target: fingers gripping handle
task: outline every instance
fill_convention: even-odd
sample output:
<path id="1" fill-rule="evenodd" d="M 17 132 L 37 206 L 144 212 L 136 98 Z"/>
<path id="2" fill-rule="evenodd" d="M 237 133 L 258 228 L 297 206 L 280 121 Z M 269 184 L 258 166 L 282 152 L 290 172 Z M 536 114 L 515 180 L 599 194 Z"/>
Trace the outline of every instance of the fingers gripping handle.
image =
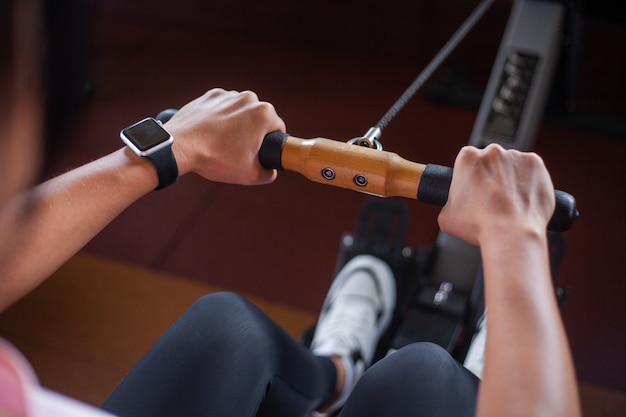
<path id="1" fill-rule="evenodd" d="M 434 164 L 428 164 L 423 172 L 418 189 L 417 199 L 422 202 L 442 207 L 447 202 L 449 190 L 452 178 L 453 169 L 451 168 Z M 564 232 L 570 229 L 579 214 L 574 197 L 567 193 L 559 190 L 555 190 L 555 211 L 548 225 L 548 230 L 558 232 Z"/>

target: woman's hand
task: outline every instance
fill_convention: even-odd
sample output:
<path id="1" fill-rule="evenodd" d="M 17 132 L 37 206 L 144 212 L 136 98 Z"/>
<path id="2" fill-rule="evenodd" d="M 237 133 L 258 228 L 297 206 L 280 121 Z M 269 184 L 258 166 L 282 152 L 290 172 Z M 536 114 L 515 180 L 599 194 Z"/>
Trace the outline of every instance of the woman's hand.
<path id="1" fill-rule="evenodd" d="M 276 171 L 263 168 L 258 161 L 258 152 L 265 134 L 274 131 L 285 131 L 285 125 L 271 104 L 260 101 L 255 93 L 249 91 L 241 92 L 213 89 L 183 107 L 166 123 L 166 127 L 174 137 L 173 149 L 179 166 L 180 175 L 190 172 L 194 172 L 211 181 L 247 185 L 271 183 L 276 177 Z"/>
<path id="2" fill-rule="evenodd" d="M 554 211 L 555 203 L 552 182 L 541 158 L 535 154 L 503 149 L 500 145 L 491 144 L 484 149 L 464 147 L 457 156 L 448 201 L 440 213 L 438 221 L 442 230 L 474 244 L 478 244 L 486 231 L 496 230 L 502 232 L 514 227 L 529 228 L 543 234 Z"/>

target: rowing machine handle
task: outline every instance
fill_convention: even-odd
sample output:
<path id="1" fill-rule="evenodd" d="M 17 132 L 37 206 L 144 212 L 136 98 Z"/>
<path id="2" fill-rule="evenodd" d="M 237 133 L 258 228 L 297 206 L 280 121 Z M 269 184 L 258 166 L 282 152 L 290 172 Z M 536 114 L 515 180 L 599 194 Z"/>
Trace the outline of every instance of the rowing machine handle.
<path id="1" fill-rule="evenodd" d="M 453 172 L 452 168 L 434 164 L 423 165 L 405 160 L 393 153 L 365 148 L 341 142 L 325 139 L 309 140 L 293 139 L 287 133 L 273 132 L 265 136 L 259 151 L 259 161 L 266 169 L 284 169 L 302 174 L 313 180 L 386 197 L 401 196 L 415 199 L 428 204 L 443 207 L 447 201 Z M 340 178 L 318 179 L 306 172 L 307 167 L 319 173 L 318 167 L 308 161 L 304 154 L 310 155 L 315 148 L 319 150 L 317 157 L 310 159 L 320 163 L 325 167 L 327 162 L 335 157 L 338 173 L 350 171 L 350 179 L 355 166 L 363 165 L 362 171 L 373 174 L 378 170 L 378 183 L 382 182 L 376 189 L 376 181 L 371 181 L 365 186 L 353 182 L 341 183 Z M 556 207 L 547 229 L 556 232 L 564 232 L 569 230 L 579 215 L 574 197 L 563 191 L 555 190 Z M 289 147 L 296 148 L 296 152 L 290 152 L 291 165 L 283 167 L 283 152 L 287 142 Z M 168 109 L 161 112 L 156 118 L 164 124 L 176 113 L 177 109 Z M 374 180 L 376 175 L 371 175 L 370 180 Z"/>
<path id="2" fill-rule="evenodd" d="M 428 164 L 425 168 L 420 181 L 417 199 L 422 202 L 442 207 L 447 202 L 449 190 L 452 178 L 453 169 L 449 167 L 433 164 Z M 548 224 L 548 230 L 556 232 L 564 232 L 570 229 L 574 222 L 579 216 L 575 199 L 572 195 L 560 190 L 555 190 L 555 210 Z"/>
<path id="3" fill-rule="evenodd" d="M 371 149 L 321 138 L 307 140 L 296 138 L 282 132 L 273 132 L 265 136 L 259 152 L 259 160 L 265 168 L 297 172 L 314 181 L 342 187 L 385 197 L 398 196 L 413 198 L 425 203 L 441 207 L 446 204 L 453 173 L 452 168 L 434 164 L 424 165 L 405 160 L 394 153 Z M 574 197 L 563 191 L 555 190 L 556 207 L 547 229 L 556 232 L 564 232 L 569 230 L 579 215 Z M 361 172 L 366 180 L 365 184 L 356 181 Z"/>

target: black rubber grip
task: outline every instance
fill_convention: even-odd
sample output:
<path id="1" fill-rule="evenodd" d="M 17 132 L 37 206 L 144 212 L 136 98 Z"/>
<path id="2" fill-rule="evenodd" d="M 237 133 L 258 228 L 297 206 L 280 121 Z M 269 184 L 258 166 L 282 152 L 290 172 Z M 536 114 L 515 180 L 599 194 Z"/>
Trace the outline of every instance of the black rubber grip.
<path id="1" fill-rule="evenodd" d="M 432 164 L 428 164 L 423 171 L 418 188 L 417 199 L 422 202 L 442 207 L 446 204 L 452 179 L 453 168 Z M 555 190 L 555 211 L 548 225 L 548 230 L 556 232 L 564 232 L 569 230 L 579 215 L 574 197 L 567 193 L 559 190 Z"/>
<path id="2" fill-rule="evenodd" d="M 572 195 L 560 190 L 555 190 L 555 196 L 556 204 L 554 213 L 548 225 L 548 230 L 556 232 L 564 232 L 570 229 L 574 222 L 579 217 L 579 213 L 575 199 Z"/>
<path id="3" fill-rule="evenodd" d="M 282 152 L 285 141 L 289 135 L 282 132 L 275 131 L 270 133 L 265 136 L 258 153 L 258 157 L 261 164 L 264 168 L 281 170 L 283 169 L 282 162 Z"/>
<path id="4" fill-rule="evenodd" d="M 418 201 L 437 206 L 442 207 L 446 204 L 448 197 L 449 189 L 451 184 L 453 169 L 448 167 L 435 164 L 427 164 L 423 172 L 419 183 L 417 197 Z"/>

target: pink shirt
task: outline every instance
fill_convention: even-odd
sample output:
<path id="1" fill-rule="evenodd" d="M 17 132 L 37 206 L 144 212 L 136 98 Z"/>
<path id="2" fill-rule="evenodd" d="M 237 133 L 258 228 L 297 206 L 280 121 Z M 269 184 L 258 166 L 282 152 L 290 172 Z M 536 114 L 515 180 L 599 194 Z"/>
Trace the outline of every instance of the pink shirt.
<path id="1" fill-rule="evenodd" d="M 14 346 L 0 338 L 0 416 L 15 417 L 111 417 L 112 415 L 99 409 L 41 387 L 33 370 L 22 354 Z"/>

